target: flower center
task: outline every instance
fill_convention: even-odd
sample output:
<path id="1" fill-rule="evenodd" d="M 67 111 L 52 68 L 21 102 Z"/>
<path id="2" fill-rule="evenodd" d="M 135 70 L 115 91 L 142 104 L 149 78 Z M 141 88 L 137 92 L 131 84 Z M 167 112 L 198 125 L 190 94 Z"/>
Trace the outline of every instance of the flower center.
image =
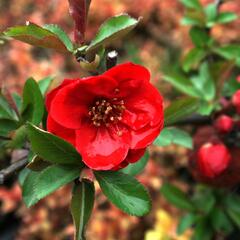
<path id="1" fill-rule="evenodd" d="M 106 99 L 97 100 L 91 108 L 90 106 L 89 115 L 94 125 L 98 127 L 102 125 L 109 126 L 110 123 L 115 123 L 122 119 L 122 114 L 125 109 L 124 102 L 123 100 L 119 100 L 118 98 L 114 98 L 111 100 L 104 100 Z"/>

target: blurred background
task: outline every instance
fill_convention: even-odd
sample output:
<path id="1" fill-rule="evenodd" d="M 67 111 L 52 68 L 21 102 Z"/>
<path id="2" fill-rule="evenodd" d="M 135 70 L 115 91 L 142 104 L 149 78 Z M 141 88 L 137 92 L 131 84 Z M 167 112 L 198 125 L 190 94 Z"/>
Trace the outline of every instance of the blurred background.
<path id="1" fill-rule="evenodd" d="M 182 26 L 180 22 L 184 12 L 182 5 L 176 0 L 92 0 L 89 17 L 86 37 L 89 41 L 94 35 L 102 22 L 109 17 L 124 12 L 136 17 L 143 16 L 141 24 L 129 35 L 122 41 L 117 42 L 108 49 L 116 49 L 119 53 L 119 62 L 131 61 L 145 65 L 152 73 L 152 81 L 159 89 L 165 99 L 166 107 L 171 100 L 177 98 L 178 94 L 169 84 L 162 81 L 162 74 L 165 69 L 176 64 L 192 46 L 188 33 L 188 27 Z M 110 204 L 101 193 L 98 186 L 94 212 L 87 231 L 87 240 L 163 240 L 172 239 L 185 240 L 190 239 L 191 231 L 187 231 L 183 236 L 177 236 L 175 232 L 181 212 L 169 204 L 160 194 L 160 188 L 163 180 L 167 179 L 184 190 L 188 187 L 188 183 L 194 181 L 186 169 L 188 158 L 188 153 L 186 149 L 174 146 L 167 147 L 150 147 L 151 158 L 145 170 L 138 178 L 149 189 L 153 202 L 153 208 L 150 214 L 145 217 L 139 218 L 128 216 Z M 74 230 L 69 210 L 71 186 L 63 188 L 41 201 L 34 207 L 27 209 L 21 201 L 21 191 L 14 176 L 4 186 L 0 186 L 0 240 L 62 240 L 73 239 Z M 31 76 L 38 80 L 50 75 L 55 77 L 55 85 L 65 78 L 78 77 L 88 74 L 81 70 L 79 65 L 75 59 L 49 50 L 33 47 L 16 41 L 0 42 L 0 81 L 11 91 L 21 92 L 24 81 Z M 0 32 L 10 26 L 21 25 L 28 21 L 41 25 L 48 23 L 55 23 L 59 25 L 72 37 L 73 24 L 68 12 L 68 0 L 0 0 Z M 240 36 L 239 20 L 225 26 L 215 26 L 212 33 L 221 43 L 235 42 Z M 221 7 L 225 10 L 240 13 L 240 7 L 239 0 L 228 2 Z M 4 167 L 2 163 L 0 158 L 0 168 Z M 205 4 L 212 1 L 203 0 Z"/>

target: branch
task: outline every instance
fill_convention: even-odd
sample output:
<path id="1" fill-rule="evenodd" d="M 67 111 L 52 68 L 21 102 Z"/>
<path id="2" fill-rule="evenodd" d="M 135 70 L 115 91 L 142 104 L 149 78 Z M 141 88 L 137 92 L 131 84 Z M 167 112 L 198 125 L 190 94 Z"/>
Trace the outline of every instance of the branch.
<path id="1" fill-rule="evenodd" d="M 206 125 L 211 124 L 212 120 L 210 116 L 193 115 L 191 116 L 186 118 L 178 121 L 171 125 L 173 126 L 178 125 L 178 126 L 185 125 Z"/>
<path id="2" fill-rule="evenodd" d="M 28 161 L 25 155 L 23 158 L 18 160 L 8 167 L 7 168 L 0 171 L 0 184 L 2 184 L 11 176 L 15 173 L 21 170 L 28 164 Z"/>

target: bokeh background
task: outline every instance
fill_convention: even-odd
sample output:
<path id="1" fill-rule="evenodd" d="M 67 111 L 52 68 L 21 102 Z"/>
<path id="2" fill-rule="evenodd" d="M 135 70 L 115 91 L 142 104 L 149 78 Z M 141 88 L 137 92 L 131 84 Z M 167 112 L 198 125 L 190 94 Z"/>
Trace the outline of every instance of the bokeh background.
<path id="1" fill-rule="evenodd" d="M 178 97 L 178 93 L 173 90 L 171 86 L 162 80 L 163 69 L 178 63 L 192 46 L 188 33 L 188 27 L 182 26 L 180 22 L 184 12 L 182 5 L 176 0 L 92 0 L 86 37 L 89 42 L 93 37 L 101 23 L 107 18 L 119 13 L 126 12 L 135 17 L 144 17 L 140 25 L 129 35 L 123 40 L 119 40 L 108 49 L 116 49 L 119 53 L 119 62 L 130 61 L 142 64 L 149 68 L 152 74 L 152 82 L 159 88 L 165 99 L 165 106 L 172 100 Z M 162 240 L 173 239 L 189 240 L 192 232 L 188 231 L 182 236 L 176 236 L 175 231 L 181 212 L 167 203 L 161 196 L 159 191 L 163 180 L 167 179 L 184 190 L 188 187 L 187 182 L 193 181 L 186 168 L 188 159 L 188 153 L 184 148 L 171 146 L 163 149 L 159 147 L 151 147 L 151 158 L 145 170 L 138 178 L 149 190 L 153 200 L 153 209 L 148 216 L 139 218 L 127 216 L 110 204 L 102 194 L 97 186 L 95 207 L 93 215 L 88 227 L 87 236 L 89 240 Z M 5 186 L 0 186 L 0 240 L 62 240 L 73 239 L 73 227 L 69 207 L 71 186 L 63 188 L 41 201 L 34 207 L 27 209 L 21 201 L 21 192 L 14 176 Z M 88 74 L 81 70 L 79 65 L 74 58 L 62 55 L 52 51 L 39 48 L 34 48 L 28 45 L 17 41 L 5 42 L 0 40 L 0 83 L 5 85 L 11 91 L 21 92 L 24 81 L 31 76 L 38 80 L 50 75 L 55 77 L 55 85 L 65 78 L 82 76 Z M 48 23 L 54 23 L 59 25 L 72 37 L 73 24 L 68 12 L 68 0 L 0 0 L 0 32 L 11 26 L 24 24 L 26 20 L 41 25 Z M 224 27 L 220 26 L 214 27 L 212 33 L 221 43 L 234 42 L 240 39 L 240 20 Z M 224 10 L 233 11 L 240 14 L 240 7 L 239 0 L 228 2 L 222 6 Z M 205 4 L 212 1 L 204 0 Z M 3 167 L 0 158 L 0 166 Z"/>

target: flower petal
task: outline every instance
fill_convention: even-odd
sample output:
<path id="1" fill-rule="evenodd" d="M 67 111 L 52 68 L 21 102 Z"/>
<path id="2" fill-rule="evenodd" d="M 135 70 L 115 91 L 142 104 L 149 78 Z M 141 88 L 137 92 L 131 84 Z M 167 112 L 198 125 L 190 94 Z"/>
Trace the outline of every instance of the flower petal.
<path id="1" fill-rule="evenodd" d="M 69 84 L 75 82 L 73 81 L 77 81 L 75 80 L 65 79 L 60 85 L 48 93 L 46 97 L 46 101 L 45 102 L 48 113 L 50 110 L 50 108 L 52 101 L 60 89 Z"/>
<path id="2" fill-rule="evenodd" d="M 153 127 L 147 126 L 137 131 L 132 130 L 131 133 L 131 149 L 141 149 L 145 148 L 150 145 L 159 134 L 163 126 L 163 123 L 162 125 L 155 127 Z"/>
<path id="3" fill-rule="evenodd" d="M 88 118 L 88 112 L 90 107 L 96 99 L 103 97 L 111 97 L 113 94 L 117 84 L 115 80 L 107 77 L 98 76 L 96 77 L 91 77 L 84 79 L 82 79 L 59 90 L 52 102 L 52 106 L 50 112 L 53 119 L 60 124 L 68 128 L 77 129 L 81 128 L 81 122 L 84 118 Z"/>
<path id="4" fill-rule="evenodd" d="M 75 140 L 76 136 L 75 134 L 75 130 L 69 129 L 62 126 L 52 119 L 50 115 L 49 115 L 47 119 L 47 130 L 51 133 L 58 136 L 63 139 L 75 146 Z"/>
<path id="5" fill-rule="evenodd" d="M 142 148 L 144 149 L 130 149 L 126 158 L 125 161 L 129 163 L 134 163 L 138 161 L 144 154 L 146 150 L 146 148 Z"/>
<path id="6" fill-rule="evenodd" d="M 84 163 L 90 168 L 96 170 L 108 170 L 112 169 L 117 166 L 122 162 L 123 162 L 127 155 L 129 147 L 129 140 L 127 136 L 130 133 L 124 132 L 121 136 L 112 133 L 112 131 L 105 127 L 101 127 L 97 128 L 91 124 L 85 123 L 82 128 L 77 131 L 76 144 L 78 150 L 82 156 Z"/>
<path id="7" fill-rule="evenodd" d="M 122 97 L 130 95 L 133 93 L 132 90 L 136 89 L 141 85 L 143 81 L 149 81 L 150 79 L 150 74 L 148 70 L 144 67 L 143 66 L 131 63 L 123 63 L 125 64 L 120 64 L 112 68 L 104 73 L 103 75 L 108 76 L 118 81 L 118 92 L 116 92 L 116 96 L 114 97 Z"/>

